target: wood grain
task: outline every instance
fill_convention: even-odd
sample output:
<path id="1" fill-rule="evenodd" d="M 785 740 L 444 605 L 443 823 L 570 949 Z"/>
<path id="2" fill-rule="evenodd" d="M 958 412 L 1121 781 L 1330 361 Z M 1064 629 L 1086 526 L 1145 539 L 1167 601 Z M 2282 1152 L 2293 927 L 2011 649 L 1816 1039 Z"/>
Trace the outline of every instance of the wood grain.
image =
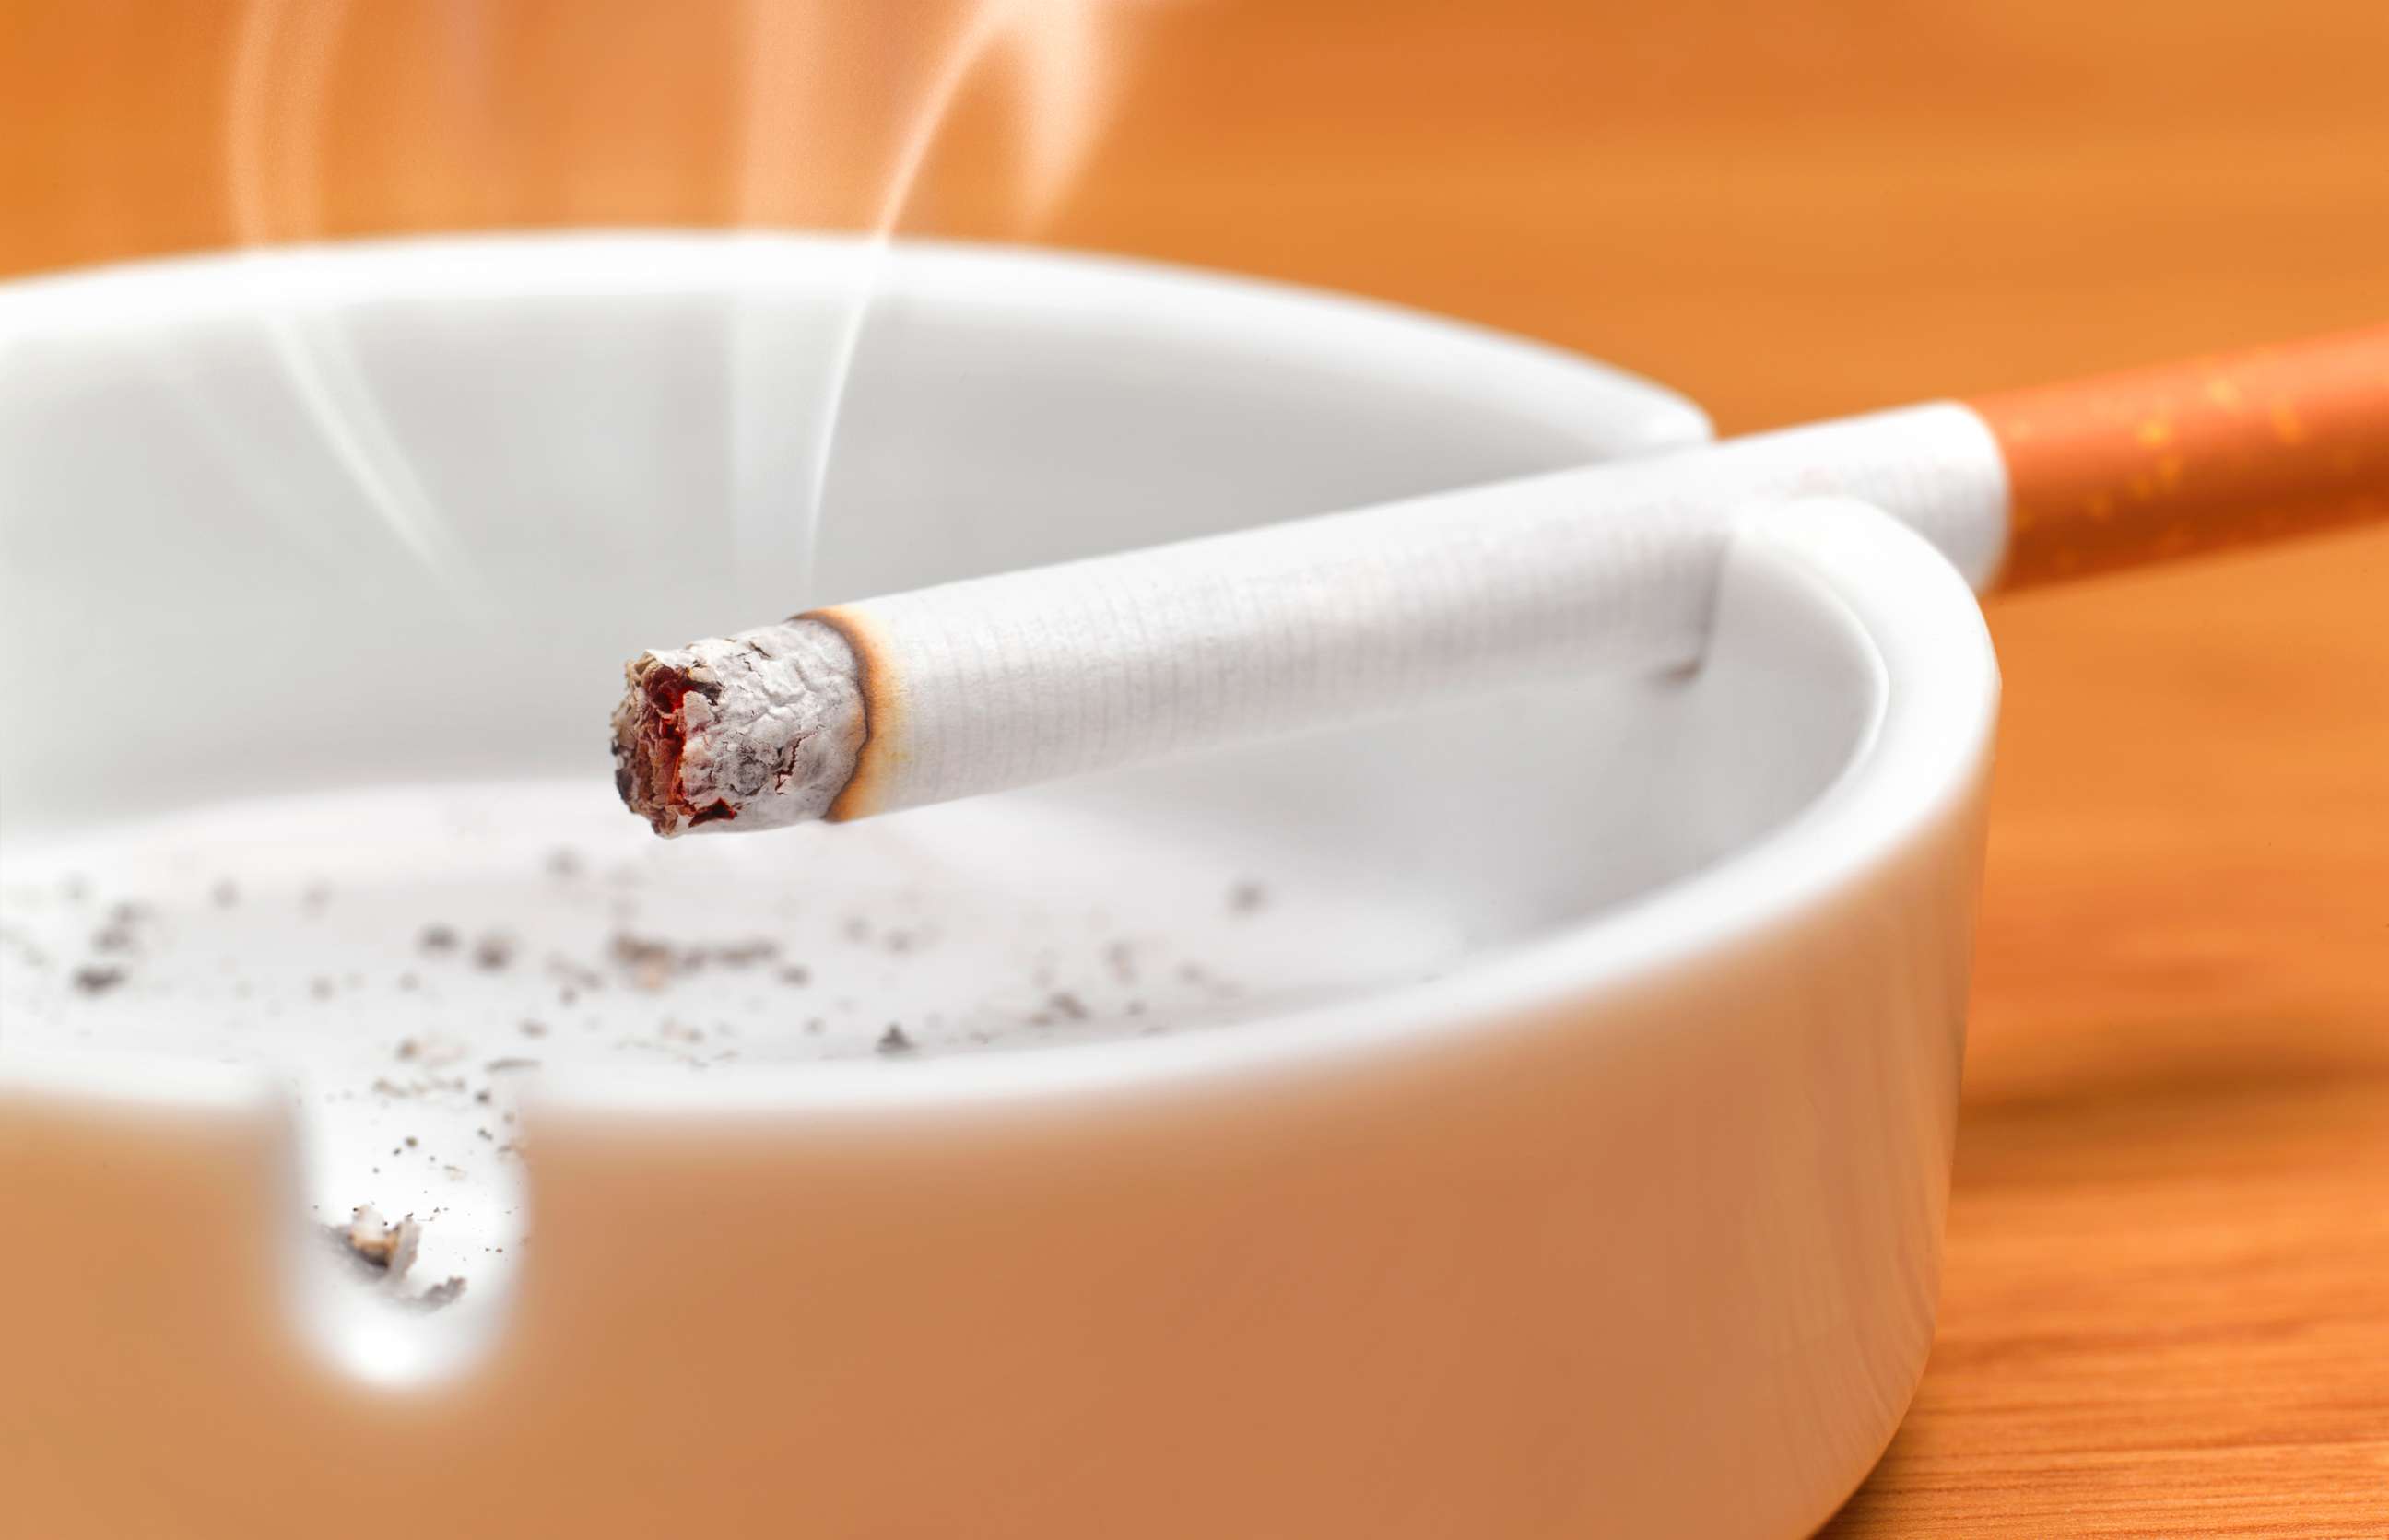
<path id="1" fill-rule="evenodd" d="M 1123 9 L 1108 129 L 1070 194 L 1032 231 L 1016 190 L 1017 81 L 1000 65 L 965 88 L 906 218 L 906 228 L 1046 238 L 1323 283 L 1476 318 L 1623 362 L 1691 390 L 1729 431 L 2380 321 L 2389 312 L 2389 8 L 2373 0 L 1693 0 L 1666 7 L 1599 0 L 1188 0 Z M 1938 1345 L 1907 1425 L 1832 1534 L 2389 1534 L 2389 538 L 2375 533 L 2002 601 L 1992 616 L 2010 682 Z M 830 33 L 773 33 L 769 57 L 829 65 L 758 95 L 756 12 L 725 4 L 321 3 L 280 37 L 245 150 L 226 133 L 244 8 L 222 0 L 0 0 L 0 271 L 277 237 L 462 226 L 862 218 L 927 57 L 907 39 L 952 13 L 906 0 Z"/>

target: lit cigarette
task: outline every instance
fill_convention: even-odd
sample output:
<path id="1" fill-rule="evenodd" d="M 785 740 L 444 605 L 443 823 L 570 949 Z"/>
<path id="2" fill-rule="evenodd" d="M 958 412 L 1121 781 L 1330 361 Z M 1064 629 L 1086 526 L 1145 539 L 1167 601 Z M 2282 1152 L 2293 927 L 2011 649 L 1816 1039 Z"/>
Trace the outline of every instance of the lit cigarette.
<path id="1" fill-rule="evenodd" d="M 1575 470 L 867 600 L 633 660 L 614 722 L 618 788 L 658 832 L 762 829 L 919 806 L 1310 727 L 1391 714 L 1513 681 L 1600 669 L 1659 669 L 1698 659 L 1722 550 L 1736 519 L 1757 507 L 1806 496 L 1854 497 L 1900 517 L 1935 544 L 1978 589 L 2065 577 L 2389 513 L 2389 327 L 2280 349 L 1784 430 L 1664 456 Z"/>

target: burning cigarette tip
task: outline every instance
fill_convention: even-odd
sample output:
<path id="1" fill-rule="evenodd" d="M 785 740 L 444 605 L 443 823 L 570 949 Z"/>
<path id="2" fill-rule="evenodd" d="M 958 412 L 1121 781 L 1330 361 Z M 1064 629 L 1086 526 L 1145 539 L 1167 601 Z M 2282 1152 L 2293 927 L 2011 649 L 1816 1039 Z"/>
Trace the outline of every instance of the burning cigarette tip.
<path id="1" fill-rule="evenodd" d="M 705 821 L 708 809 L 692 803 L 685 794 L 682 768 L 692 716 L 709 716 L 685 710 L 692 694 L 708 705 L 720 699 L 722 691 L 718 680 L 649 652 L 631 660 L 625 667 L 626 691 L 612 718 L 616 788 L 628 808 L 646 819 L 658 834 L 670 835 Z M 722 808 L 716 819 L 736 816 L 718 799 L 710 806 Z"/>
<path id="2" fill-rule="evenodd" d="M 839 632 L 819 622 L 799 619 L 668 651 L 643 653 L 625 665 L 626 690 L 611 719 L 616 787 L 625 805 L 665 837 L 709 827 L 770 828 L 821 818 L 851 779 L 863 738 L 863 705 L 854 656 Z"/>

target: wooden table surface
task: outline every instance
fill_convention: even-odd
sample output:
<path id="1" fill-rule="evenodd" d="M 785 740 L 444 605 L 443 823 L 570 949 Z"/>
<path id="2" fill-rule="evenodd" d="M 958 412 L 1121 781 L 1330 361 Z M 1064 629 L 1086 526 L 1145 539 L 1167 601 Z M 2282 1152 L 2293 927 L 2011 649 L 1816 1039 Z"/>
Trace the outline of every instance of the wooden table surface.
<path id="1" fill-rule="evenodd" d="M 964 87 L 903 224 L 1132 251 L 1361 290 L 1514 328 L 1639 368 L 1692 392 L 1728 431 L 2389 318 L 2389 6 L 2379 0 L 1690 0 L 1667 7 L 1604 0 L 1185 0 L 1124 6 L 1094 33 L 1054 9 L 1039 52 L 998 51 Z M 1937 1346 L 1906 1426 L 1831 1534 L 2389 1534 L 2389 535 L 2357 535 L 1994 605 L 2008 690 Z M 284 0 L 0 0 L 0 272 L 265 238 L 475 225 L 862 219 L 934 59 L 903 35 L 952 16 L 931 0 L 796 5 Z M 1101 130 L 1076 174 L 1056 123 Z M 1105 74 L 1020 66 L 1079 57 Z M 1028 99 L 1046 137 L 1015 131 Z"/>

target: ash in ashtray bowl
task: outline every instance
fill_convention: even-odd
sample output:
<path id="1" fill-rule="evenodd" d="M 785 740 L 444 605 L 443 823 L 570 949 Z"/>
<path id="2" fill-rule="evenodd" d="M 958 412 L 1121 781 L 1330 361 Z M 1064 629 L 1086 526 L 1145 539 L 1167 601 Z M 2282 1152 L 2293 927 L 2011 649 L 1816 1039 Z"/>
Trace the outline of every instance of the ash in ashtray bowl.
<path id="1" fill-rule="evenodd" d="M 308 1139 L 307 1220 L 328 1230 L 378 1293 L 410 1304 L 451 1300 L 530 1241 L 518 1168 L 532 1153 L 517 1103 L 551 1068 L 599 1066 L 656 1079 L 800 1072 L 806 1063 L 851 1058 L 897 1063 L 1225 1026 L 1306 998 L 1412 975 L 1457 949 L 1455 932 L 1431 912 L 1289 859 L 1236 853 L 1032 799 L 954 807 L 904 821 L 789 834 L 781 840 L 662 845 L 621 813 L 603 780 L 357 790 L 224 804 L 11 849 L 0 895 L 0 1001 L 13 1047 L 197 1058 L 259 1066 L 286 1085 Z"/>

